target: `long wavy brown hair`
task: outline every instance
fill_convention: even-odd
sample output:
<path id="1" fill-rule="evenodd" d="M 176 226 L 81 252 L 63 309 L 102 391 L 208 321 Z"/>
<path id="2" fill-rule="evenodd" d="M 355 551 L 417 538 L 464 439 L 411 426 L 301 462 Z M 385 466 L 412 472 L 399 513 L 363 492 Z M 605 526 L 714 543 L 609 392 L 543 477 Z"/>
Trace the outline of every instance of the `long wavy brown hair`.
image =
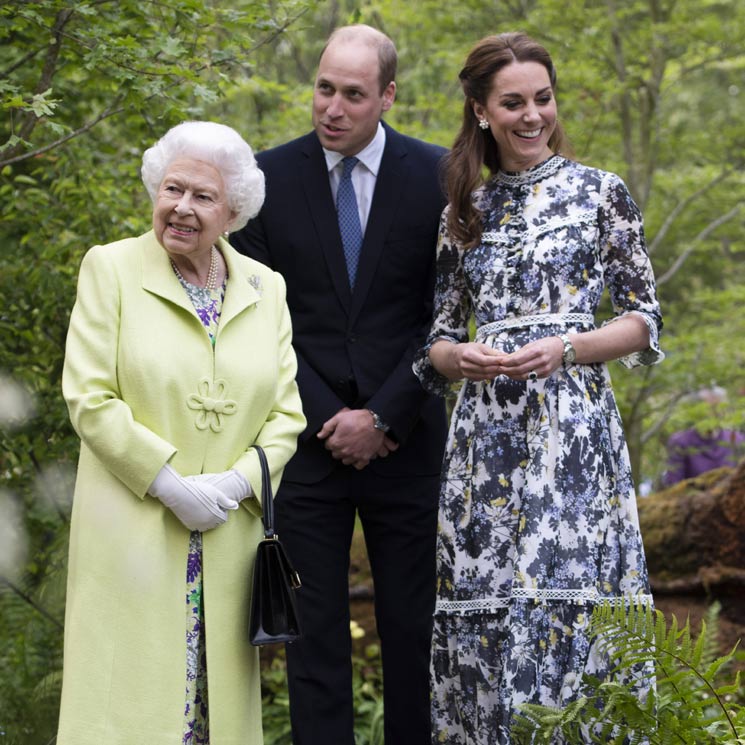
<path id="1" fill-rule="evenodd" d="M 459 75 L 465 97 L 462 124 L 447 160 L 445 173 L 450 209 L 448 219 L 448 228 L 451 234 L 468 249 L 479 243 L 482 231 L 481 212 L 472 204 L 472 193 L 483 183 L 482 168 L 484 164 L 492 175 L 500 169 L 500 156 L 497 144 L 489 129 L 480 130 L 472 103 L 477 102 L 485 106 L 496 75 L 501 69 L 515 62 L 537 62 L 546 68 L 552 88 L 556 90 L 557 76 L 551 57 L 544 47 L 522 32 L 511 32 L 485 37 L 472 48 Z M 555 129 L 547 144 L 553 152 L 571 156 L 571 146 L 558 120 Z"/>

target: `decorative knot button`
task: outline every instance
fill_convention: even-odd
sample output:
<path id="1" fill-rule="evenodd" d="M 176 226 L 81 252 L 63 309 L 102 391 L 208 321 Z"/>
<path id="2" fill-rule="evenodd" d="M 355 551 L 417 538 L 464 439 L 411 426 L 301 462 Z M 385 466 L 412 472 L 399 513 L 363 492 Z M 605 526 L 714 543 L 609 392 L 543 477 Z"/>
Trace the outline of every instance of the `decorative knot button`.
<path id="1" fill-rule="evenodd" d="M 209 429 L 216 433 L 222 431 L 224 424 L 224 417 L 234 414 L 237 410 L 237 403 L 233 400 L 224 397 L 227 390 L 227 383 L 221 379 L 211 382 L 209 378 L 203 378 L 198 382 L 198 394 L 190 394 L 187 398 L 187 405 L 189 409 L 197 411 L 195 426 L 200 430 Z"/>

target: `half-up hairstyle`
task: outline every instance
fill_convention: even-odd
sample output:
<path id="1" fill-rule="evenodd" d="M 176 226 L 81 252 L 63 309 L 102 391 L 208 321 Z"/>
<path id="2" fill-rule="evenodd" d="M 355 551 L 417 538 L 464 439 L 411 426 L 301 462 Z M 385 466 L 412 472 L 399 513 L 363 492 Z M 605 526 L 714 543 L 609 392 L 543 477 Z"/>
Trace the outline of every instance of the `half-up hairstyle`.
<path id="1" fill-rule="evenodd" d="M 467 248 L 477 245 L 482 237 L 481 212 L 473 205 L 472 194 L 483 183 L 482 166 L 486 166 L 491 175 L 501 168 L 499 149 L 490 129 L 480 130 L 473 106 L 474 101 L 485 106 L 493 85 L 494 77 L 501 69 L 515 62 L 537 62 L 546 68 L 552 88 L 556 89 L 557 76 L 552 60 L 545 48 L 522 32 L 510 32 L 483 38 L 472 48 L 459 75 L 465 97 L 462 124 L 447 160 L 446 169 L 446 180 L 449 203 L 448 229 L 453 236 Z M 554 153 L 571 150 L 568 140 L 558 121 L 548 145 Z"/>

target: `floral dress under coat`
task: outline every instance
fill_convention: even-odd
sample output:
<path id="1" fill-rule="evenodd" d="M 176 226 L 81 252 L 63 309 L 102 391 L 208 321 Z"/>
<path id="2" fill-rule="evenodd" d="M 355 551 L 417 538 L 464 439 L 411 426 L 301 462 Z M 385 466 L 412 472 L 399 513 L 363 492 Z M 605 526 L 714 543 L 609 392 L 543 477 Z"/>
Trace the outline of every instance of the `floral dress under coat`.
<path id="1" fill-rule="evenodd" d="M 207 664 L 203 594 L 202 551 L 202 534 L 198 531 L 192 531 L 190 535 L 189 551 L 186 570 L 186 697 L 182 745 L 210 745 L 207 675 Z M 179 281 L 189 297 L 210 338 L 210 342 L 214 347 L 226 287 L 227 275 L 221 287 L 211 290 L 194 285 L 179 277 Z"/>
<path id="2" fill-rule="evenodd" d="M 510 744 L 511 718 L 522 702 L 559 706 L 579 696 L 583 673 L 605 676 L 610 668 L 586 637 L 588 617 L 598 601 L 627 602 L 631 597 L 651 602 L 627 450 L 606 364 L 565 364 L 546 379 L 524 382 L 502 376 L 493 381 L 463 383 L 454 409 L 443 468 L 438 527 L 438 590 L 431 663 L 433 742 L 454 745 Z M 413 365 L 426 389 L 445 396 L 451 384 L 433 369 L 427 354 L 434 341 L 467 342 L 469 316 L 476 316 L 477 340 L 509 353 L 539 337 L 590 330 L 605 286 L 609 289 L 616 318 L 631 311 L 640 314 L 649 328 L 650 348 L 621 360 L 628 367 L 662 360 L 657 338 L 662 325 L 639 211 L 619 177 L 555 156 L 526 172 L 497 174 L 474 195 L 483 216 L 482 242 L 466 252 L 447 232 L 445 211 L 440 228 L 434 322 L 428 342 Z"/>

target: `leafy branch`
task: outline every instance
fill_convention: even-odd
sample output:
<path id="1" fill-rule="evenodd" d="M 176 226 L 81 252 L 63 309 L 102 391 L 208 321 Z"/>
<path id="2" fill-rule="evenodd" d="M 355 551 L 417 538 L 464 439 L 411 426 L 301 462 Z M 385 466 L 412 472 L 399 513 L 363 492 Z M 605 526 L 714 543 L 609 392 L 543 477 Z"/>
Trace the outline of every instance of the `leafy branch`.
<path id="1" fill-rule="evenodd" d="M 672 278 L 680 268 L 686 260 L 703 242 L 714 230 L 732 219 L 739 213 L 743 206 L 742 203 L 738 203 L 729 210 L 705 226 L 694 238 L 678 256 L 666 272 L 657 278 L 657 285 L 660 286 L 664 284 Z"/>

